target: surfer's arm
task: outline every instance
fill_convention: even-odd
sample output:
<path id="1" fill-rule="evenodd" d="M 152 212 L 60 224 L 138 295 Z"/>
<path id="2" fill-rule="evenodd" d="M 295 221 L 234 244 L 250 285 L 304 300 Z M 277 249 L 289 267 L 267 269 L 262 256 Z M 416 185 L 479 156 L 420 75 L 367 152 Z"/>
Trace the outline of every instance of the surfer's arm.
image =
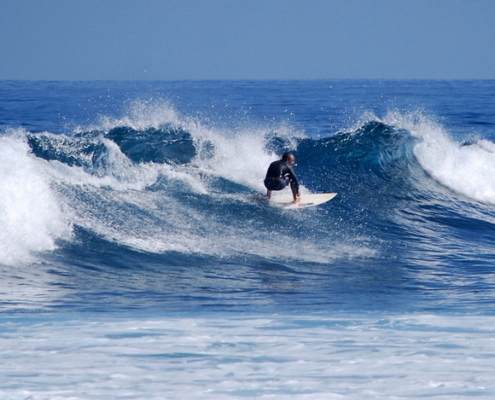
<path id="1" fill-rule="evenodd" d="M 299 187 L 299 183 L 295 173 L 292 167 L 291 166 L 287 166 L 287 174 L 289 177 L 291 184 L 291 188 L 292 186 L 295 190 L 294 191 L 295 195 L 297 193 L 298 196 L 300 196 Z"/>
<path id="2" fill-rule="evenodd" d="M 293 169 L 290 165 L 287 165 L 287 169 L 288 173 L 287 174 L 290 180 L 290 184 L 293 196 L 293 201 L 296 203 L 300 201 L 300 199 L 299 184 L 295 173 Z"/>

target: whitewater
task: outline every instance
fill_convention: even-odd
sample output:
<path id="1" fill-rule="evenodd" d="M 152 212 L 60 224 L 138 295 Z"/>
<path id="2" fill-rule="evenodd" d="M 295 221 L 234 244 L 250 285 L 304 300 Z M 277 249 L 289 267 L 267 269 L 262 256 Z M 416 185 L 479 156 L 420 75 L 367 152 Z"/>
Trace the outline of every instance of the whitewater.
<path id="1" fill-rule="evenodd" d="M 494 398 L 495 321 L 494 317 L 495 149 L 495 81 L 348 81 L 33 82 L 0 81 L 0 350 L 0 397 L 8 399 L 242 399 L 246 398 L 311 399 Z M 339 192 L 334 200 L 312 209 L 285 211 L 260 202 L 266 168 L 285 151 L 293 151 L 297 158 L 296 170 L 304 193 Z"/>

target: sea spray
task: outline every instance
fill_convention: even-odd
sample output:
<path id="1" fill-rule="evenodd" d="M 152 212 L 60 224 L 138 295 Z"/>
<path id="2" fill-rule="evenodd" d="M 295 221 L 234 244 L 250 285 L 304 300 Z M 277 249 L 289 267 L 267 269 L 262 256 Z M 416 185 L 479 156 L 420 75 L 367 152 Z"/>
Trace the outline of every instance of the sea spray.
<path id="1" fill-rule="evenodd" d="M 40 252 L 54 250 L 56 241 L 58 238 L 70 239 L 72 229 L 70 221 L 65 218 L 56 194 L 52 189 L 50 178 L 44 171 L 48 162 L 32 155 L 27 144 L 22 137 L 22 132 L 13 132 L 9 135 L 0 136 L 0 263 L 7 264 L 14 264 L 20 261 L 29 259 L 33 252 Z"/>

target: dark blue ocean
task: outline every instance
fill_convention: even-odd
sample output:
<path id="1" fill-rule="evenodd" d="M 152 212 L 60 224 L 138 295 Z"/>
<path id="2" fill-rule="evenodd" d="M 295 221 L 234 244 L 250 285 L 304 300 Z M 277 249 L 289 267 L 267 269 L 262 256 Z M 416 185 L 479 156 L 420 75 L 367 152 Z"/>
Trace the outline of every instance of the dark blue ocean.
<path id="1" fill-rule="evenodd" d="M 88 82 L 0 81 L 0 399 L 399 399 L 493 399 L 495 392 L 495 81 L 415 81 L 321 80 L 317 81 L 268 81 Z M 283 210 L 259 201 L 267 166 L 285 151 L 294 151 L 302 193 L 338 192 L 333 201 L 305 210 Z"/>

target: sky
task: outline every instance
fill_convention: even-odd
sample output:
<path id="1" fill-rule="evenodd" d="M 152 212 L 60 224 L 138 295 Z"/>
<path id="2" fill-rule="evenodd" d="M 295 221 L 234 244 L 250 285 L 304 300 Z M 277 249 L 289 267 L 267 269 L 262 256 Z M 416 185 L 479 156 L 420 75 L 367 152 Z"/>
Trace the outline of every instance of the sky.
<path id="1" fill-rule="evenodd" d="M 0 79 L 39 80 L 165 80 L 254 79 L 495 79 L 495 0 L 0 0 Z"/>

